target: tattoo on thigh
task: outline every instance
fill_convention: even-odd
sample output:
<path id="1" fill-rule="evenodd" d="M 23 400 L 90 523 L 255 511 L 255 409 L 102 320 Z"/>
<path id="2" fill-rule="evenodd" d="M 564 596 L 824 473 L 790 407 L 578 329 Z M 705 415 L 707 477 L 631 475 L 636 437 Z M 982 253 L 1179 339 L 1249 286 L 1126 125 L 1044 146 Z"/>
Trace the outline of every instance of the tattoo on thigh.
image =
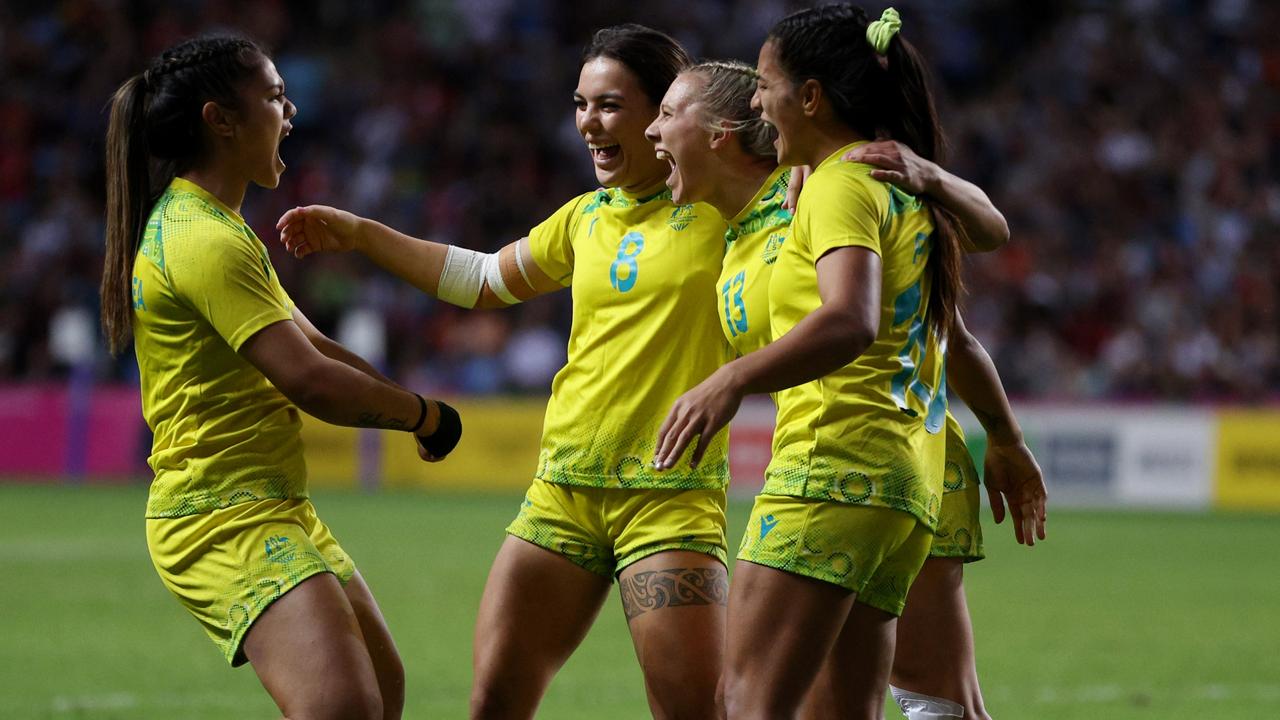
<path id="1" fill-rule="evenodd" d="M 674 568 L 652 571 L 642 571 L 620 580 L 620 590 L 625 614 L 628 620 L 650 611 L 676 606 L 727 605 L 728 591 L 728 581 L 726 569 L 719 567 L 709 568 Z"/>

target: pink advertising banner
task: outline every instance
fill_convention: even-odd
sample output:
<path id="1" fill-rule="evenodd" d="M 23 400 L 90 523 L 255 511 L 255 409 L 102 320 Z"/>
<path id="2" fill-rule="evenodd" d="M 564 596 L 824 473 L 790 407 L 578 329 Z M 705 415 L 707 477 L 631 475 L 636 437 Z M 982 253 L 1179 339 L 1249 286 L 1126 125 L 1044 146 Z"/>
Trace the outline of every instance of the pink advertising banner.
<path id="1" fill-rule="evenodd" d="M 34 480 L 45 479 L 52 481 L 67 478 L 124 478 L 150 475 L 144 461 L 150 439 L 142 416 L 138 389 L 126 386 L 94 387 L 83 393 L 73 393 L 70 385 L 0 385 L 0 475 Z"/>

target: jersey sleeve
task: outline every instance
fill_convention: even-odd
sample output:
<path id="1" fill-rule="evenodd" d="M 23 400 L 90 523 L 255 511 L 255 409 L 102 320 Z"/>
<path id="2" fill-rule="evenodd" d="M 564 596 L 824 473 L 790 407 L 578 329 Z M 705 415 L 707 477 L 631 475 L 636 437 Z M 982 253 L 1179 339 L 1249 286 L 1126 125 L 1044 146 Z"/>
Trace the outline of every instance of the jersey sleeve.
<path id="1" fill-rule="evenodd" d="M 884 184 L 874 180 L 867 174 L 867 166 L 844 163 L 833 167 L 824 175 L 815 173 L 803 189 L 804 196 L 798 204 L 801 211 L 806 214 L 813 255 L 816 260 L 832 250 L 845 247 L 864 247 L 882 256 L 881 230 L 889 216 L 889 196 Z"/>
<path id="2" fill-rule="evenodd" d="M 185 243 L 179 252 L 171 252 L 167 258 L 169 279 L 175 295 L 204 317 L 233 350 L 238 351 L 243 343 L 257 332 L 274 323 L 292 318 L 292 301 L 280 285 L 261 242 L 229 228 L 220 227 L 194 243 Z"/>
<path id="3" fill-rule="evenodd" d="M 565 287 L 572 283 L 575 255 L 573 243 L 577 228 L 596 192 L 578 196 L 561 207 L 547 219 L 530 230 L 528 235 L 530 252 L 534 260 L 542 271 Z"/>

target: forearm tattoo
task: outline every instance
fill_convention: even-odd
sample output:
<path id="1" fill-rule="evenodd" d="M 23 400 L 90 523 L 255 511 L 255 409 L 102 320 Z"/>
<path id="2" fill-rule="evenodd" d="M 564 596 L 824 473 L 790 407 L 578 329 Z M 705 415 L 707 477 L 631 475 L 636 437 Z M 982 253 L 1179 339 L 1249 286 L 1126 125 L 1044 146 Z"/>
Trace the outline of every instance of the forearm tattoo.
<path id="1" fill-rule="evenodd" d="M 364 413 L 358 416 L 356 423 L 356 427 L 369 428 L 374 428 L 392 430 L 407 430 L 411 427 L 407 419 L 385 417 L 380 413 Z"/>
<path id="2" fill-rule="evenodd" d="M 728 592 L 727 571 L 721 567 L 707 568 L 674 568 L 652 571 L 641 571 L 620 580 L 620 588 L 624 611 L 628 620 L 650 611 L 679 606 L 716 605 L 727 606 Z"/>
<path id="3" fill-rule="evenodd" d="M 990 434 L 1007 431 L 1008 425 L 1001 414 L 992 413 L 971 407 L 971 410 L 984 429 Z"/>

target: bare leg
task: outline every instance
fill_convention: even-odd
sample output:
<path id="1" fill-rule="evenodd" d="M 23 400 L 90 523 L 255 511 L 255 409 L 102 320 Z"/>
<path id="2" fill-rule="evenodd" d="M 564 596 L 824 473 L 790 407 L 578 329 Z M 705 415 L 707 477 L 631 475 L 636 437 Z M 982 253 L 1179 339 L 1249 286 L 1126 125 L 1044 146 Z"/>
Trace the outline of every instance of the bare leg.
<path id="1" fill-rule="evenodd" d="M 792 718 L 840 634 L 854 601 L 854 595 L 839 586 L 740 560 L 736 566 L 730 601 L 725 681 L 725 699 L 728 716 L 735 720 Z"/>
<path id="2" fill-rule="evenodd" d="M 860 603 L 855 603 L 836 643 L 823 663 L 821 672 L 807 696 L 799 717 L 809 720 L 842 720 L 850 718 L 880 719 L 883 715 L 885 692 L 893 662 L 896 616 Z"/>
<path id="3" fill-rule="evenodd" d="M 586 635 L 607 596 L 610 580 L 585 570 L 560 555 L 509 535 L 500 549 L 489 574 L 477 618 L 474 646 L 474 682 L 471 699 L 472 718 L 531 718 L 554 675 Z"/>
<path id="4" fill-rule="evenodd" d="M 963 561 L 951 558 L 929 558 L 909 590 L 905 611 L 898 624 L 897 635 L 898 650 L 893 665 L 891 682 L 896 687 L 935 697 L 944 698 L 965 705 L 965 719 L 991 720 L 985 710 L 976 669 L 973 634 L 963 586 Z"/>
<path id="5" fill-rule="evenodd" d="M 355 612 L 336 577 L 327 572 L 308 578 L 275 602 L 256 620 L 246 636 L 243 649 L 259 678 L 286 718 L 293 720 L 363 719 L 376 720 L 383 717 L 383 704 L 376 673 Z"/>
<path id="6" fill-rule="evenodd" d="M 717 700 L 717 687 L 723 666 L 728 580 L 726 568 L 716 558 L 687 550 L 656 553 L 627 567 L 620 576 L 620 591 L 637 655 L 644 673 L 650 709 L 655 719 L 664 720 L 716 718 L 723 714 Z"/>
<path id="7" fill-rule="evenodd" d="M 405 693 L 405 676 L 403 664 L 384 618 L 369 588 L 358 571 L 343 588 L 355 614 L 374 668 L 383 702 L 383 717 L 387 720 L 397 720 L 403 713 Z"/>

